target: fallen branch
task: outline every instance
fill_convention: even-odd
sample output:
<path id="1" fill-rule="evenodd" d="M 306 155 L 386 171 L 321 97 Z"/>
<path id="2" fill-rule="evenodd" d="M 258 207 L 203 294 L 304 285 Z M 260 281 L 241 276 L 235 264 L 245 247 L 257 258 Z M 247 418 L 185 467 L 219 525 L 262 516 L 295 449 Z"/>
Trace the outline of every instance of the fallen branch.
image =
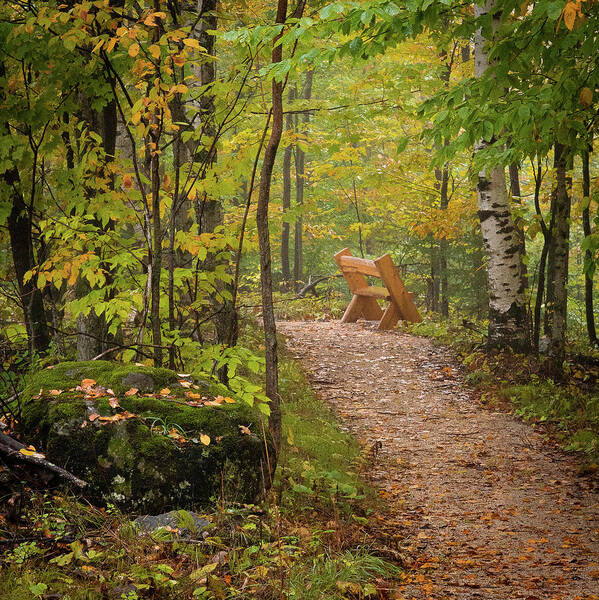
<path id="1" fill-rule="evenodd" d="M 4 433 L 0 433 L 0 456 L 9 469 L 15 468 L 21 476 L 25 475 L 27 479 L 35 482 L 39 477 L 45 485 L 54 477 L 58 477 L 70 483 L 79 488 L 85 488 L 88 484 L 71 473 L 47 460 L 37 453 L 32 455 L 23 453 L 21 450 L 27 450 L 26 446 Z"/>
<path id="2" fill-rule="evenodd" d="M 318 284 L 330 279 L 335 278 L 342 277 L 338 273 L 337 275 L 317 276 L 312 282 L 312 275 L 309 276 L 308 281 L 305 286 L 298 291 L 294 299 L 304 298 L 310 291 L 315 297 L 318 297 L 318 293 L 316 287 Z"/>

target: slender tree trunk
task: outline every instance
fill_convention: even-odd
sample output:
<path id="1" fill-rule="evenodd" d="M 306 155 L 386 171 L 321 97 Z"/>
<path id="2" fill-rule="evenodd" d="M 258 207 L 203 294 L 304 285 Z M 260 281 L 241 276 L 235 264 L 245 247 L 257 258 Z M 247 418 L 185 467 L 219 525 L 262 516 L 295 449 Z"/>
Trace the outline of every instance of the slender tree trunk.
<path id="1" fill-rule="evenodd" d="M 281 428 L 282 422 L 280 400 L 278 389 L 278 361 L 275 317 L 274 313 L 270 239 L 268 217 L 271 183 L 275 160 L 283 129 L 282 83 L 272 79 L 272 126 L 270 138 L 266 147 L 261 172 L 256 216 L 258 232 L 260 256 L 260 271 L 265 347 L 266 369 L 266 394 L 270 401 L 269 428 L 278 454 L 281 443 Z M 287 14 L 287 0 L 277 0 L 276 24 L 284 24 Z M 280 35 L 273 41 L 272 62 L 277 63 L 282 60 L 282 47 L 277 43 Z M 277 457 L 271 457 L 271 473 L 276 467 Z"/>
<path id="2" fill-rule="evenodd" d="M 593 290 L 593 270 L 590 269 L 593 258 L 593 254 L 588 248 L 585 252 L 585 311 L 588 336 L 591 346 L 597 346 L 597 338 L 594 313 Z M 588 149 L 582 156 L 583 184 L 583 195 L 586 203 L 582 213 L 583 229 L 585 238 L 591 235 L 590 210 L 590 157 Z"/>
<path id="3" fill-rule="evenodd" d="M 502 166 L 495 165 L 480 172 L 478 179 L 478 211 L 487 259 L 489 290 L 489 330 L 488 341 L 489 347 L 496 348 L 509 347 L 519 351 L 529 350 L 529 339 L 526 329 L 526 308 L 525 295 L 522 286 L 520 248 L 518 236 L 512 218 L 509 199 L 506 191 L 505 172 Z M 482 31 L 478 30 L 475 35 L 475 77 L 483 77 L 490 65 L 485 45 L 487 41 L 482 35 Z M 482 5 L 475 5 L 475 15 L 479 17 L 492 12 L 496 5 L 495 0 L 489 0 Z M 477 150 L 483 150 L 488 143 L 480 141 Z"/>
<path id="4" fill-rule="evenodd" d="M 20 190 L 20 179 L 17 169 L 13 167 L 4 173 L 2 177 L 4 182 L 11 191 L 12 208 L 7 223 L 10 237 L 13 263 L 15 271 L 28 339 L 29 353 L 44 352 L 48 349 L 50 342 L 42 293 L 37 286 L 37 280 L 35 276 L 25 282 L 25 274 L 35 266 L 33 251 L 32 228 L 30 213 Z"/>
<path id="5" fill-rule="evenodd" d="M 439 251 L 437 242 L 431 235 L 430 248 L 430 277 L 428 281 L 428 287 L 427 294 L 429 309 L 433 312 L 439 312 L 440 296 L 439 262 Z"/>
<path id="6" fill-rule="evenodd" d="M 11 166 L 0 175 L 1 179 L 9 190 L 12 207 L 7 222 L 11 246 L 12 257 L 27 334 L 30 357 L 35 352 L 44 352 L 48 349 L 50 342 L 47 324 L 47 318 L 42 293 L 37 286 L 37 278 L 34 274 L 29 280 L 25 282 L 25 274 L 34 268 L 35 264 L 32 229 L 33 202 L 36 194 L 31 193 L 30 206 L 26 204 L 22 189 L 19 171 L 16 166 Z M 0 124 L 1 132 L 10 137 L 11 133 L 8 121 Z M 0 60 L 0 78 L 6 78 L 6 72 L 4 62 Z M 4 99 L 6 91 L 0 88 L 0 101 Z M 34 181 L 37 176 L 34 163 L 32 175 Z"/>
<path id="7" fill-rule="evenodd" d="M 547 296 L 546 309 L 547 321 L 548 353 L 546 367 L 549 374 L 559 378 L 562 374 L 563 363 L 565 356 L 565 347 L 567 324 L 567 299 L 570 217 L 571 202 L 568 189 L 571 184 L 568 180 L 567 171 L 568 149 L 556 141 L 554 147 L 554 165 L 556 172 L 556 186 L 552 194 L 552 213 L 554 217 L 552 227 L 552 240 L 548 253 L 547 280 Z"/>
<path id="8" fill-rule="evenodd" d="M 515 220 L 514 225 L 516 229 L 520 246 L 521 268 L 522 286 L 526 291 L 528 288 L 528 277 L 526 261 L 526 247 L 525 234 L 523 225 L 523 221 L 521 217 L 517 217 Z M 519 174 L 519 166 L 516 162 L 509 165 L 510 189 L 512 200 L 520 206 L 522 205 L 521 192 Z"/>
<path id="9" fill-rule="evenodd" d="M 216 138 L 218 134 L 215 117 L 215 95 L 211 88 L 216 81 L 216 60 L 205 60 L 200 67 L 200 83 L 206 90 L 200 98 L 200 110 L 203 132 L 207 139 L 208 154 L 204 159 L 209 168 L 217 162 Z M 237 342 L 238 332 L 238 314 L 231 301 L 224 298 L 219 300 L 212 298 L 212 304 L 214 315 L 212 320 L 214 325 L 217 344 L 234 346 Z M 216 39 L 213 32 L 217 29 L 218 21 L 217 14 L 218 0 L 198 0 L 198 14 L 200 18 L 194 32 L 196 38 L 209 56 L 216 57 L 215 43 Z M 223 225 L 223 215 L 221 202 L 219 198 L 210 198 L 204 197 L 198 222 L 201 232 L 214 232 L 216 228 Z M 228 382 L 227 368 L 222 368 L 219 372 L 219 377 L 224 383 Z M 232 283 L 220 282 L 219 286 L 224 289 L 230 294 L 232 290 Z M 215 260 L 208 260 L 205 266 L 214 268 L 219 265 Z"/>
<path id="10" fill-rule="evenodd" d="M 443 316 L 449 317 L 448 269 L 447 271 L 448 250 L 449 246 L 447 239 L 443 237 L 439 241 L 437 261 L 438 275 L 438 296 L 437 307 Z M 447 210 L 449 202 L 448 188 L 449 180 L 449 173 L 448 166 L 444 165 L 443 169 L 435 169 L 435 175 L 437 180 L 436 187 L 438 186 L 440 197 L 440 206 L 441 210 Z"/>
<path id="11" fill-rule="evenodd" d="M 303 218 L 300 212 L 297 217 L 295 225 L 294 266 L 295 291 L 297 292 L 301 286 L 301 282 L 303 278 Z M 296 205 L 300 211 L 304 201 L 305 175 L 305 153 L 298 144 L 296 147 Z M 306 100 L 311 100 L 313 77 L 313 70 L 306 71 L 306 77 L 302 94 L 302 98 Z M 305 131 L 310 119 L 309 112 L 304 112 L 302 119 Z"/>
<path id="12" fill-rule="evenodd" d="M 538 268 L 537 287 L 533 319 L 532 348 L 538 352 L 539 348 L 540 334 L 541 312 L 545 291 L 546 269 L 547 254 L 549 248 L 551 233 L 551 226 L 547 227 L 541 211 L 540 202 L 540 193 L 542 181 L 542 170 L 540 160 L 536 169 L 534 199 L 534 203 L 536 214 L 540 224 L 543 237 L 543 246 Z M 534 165 L 531 165 L 534 170 Z"/>
<path id="13" fill-rule="evenodd" d="M 291 161 L 293 150 L 291 143 L 285 149 L 283 159 L 283 195 L 282 199 L 283 207 L 283 215 L 284 219 L 291 205 Z M 281 245 L 282 278 L 287 286 L 291 279 L 291 273 L 289 256 L 290 238 L 290 225 L 288 221 L 284 220 L 282 224 Z M 293 118 L 291 114 L 288 114 L 286 120 L 286 130 L 290 132 L 293 128 Z M 294 90 L 290 86 L 289 97 L 289 102 L 292 103 L 294 99 Z"/>
<path id="14" fill-rule="evenodd" d="M 448 254 L 448 240 L 444 237 L 439 240 L 438 268 L 439 272 L 440 304 L 440 311 L 443 316 L 448 317 L 449 313 L 448 280 L 447 266 Z M 440 196 L 440 209 L 444 211 L 448 210 L 449 198 L 448 190 L 449 180 L 449 167 L 447 163 L 440 169 L 435 169 L 435 174 L 436 180 L 435 187 L 439 190 Z M 442 69 L 441 76 L 445 88 L 448 89 L 450 80 L 453 61 L 453 54 L 450 60 L 447 51 L 443 50 L 439 58 L 444 62 L 444 68 Z M 443 145 L 447 145 L 446 139 Z"/>

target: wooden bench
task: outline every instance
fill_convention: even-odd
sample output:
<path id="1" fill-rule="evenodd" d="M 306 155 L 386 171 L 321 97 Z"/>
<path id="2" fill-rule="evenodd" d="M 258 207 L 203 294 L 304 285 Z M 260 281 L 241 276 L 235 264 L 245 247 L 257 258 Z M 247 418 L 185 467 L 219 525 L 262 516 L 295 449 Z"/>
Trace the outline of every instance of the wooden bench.
<path id="1" fill-rule="evenodd" d="M 379 320 L 378 330 L 392 329 L 400 319 L 420 323 L 422 319 L 413 301 L 413 294 L 408 292 L 388 253 L 376 259 L 371 260 L 354 257 L 349 249 L 346 248 L 337 253 L 334 257 L 352 293 L 353 297 L 342 318 L 341 322 L 354 322 L 361 317 L 367 320 Z M 369 286 L 366 275 L 376 277 L 382 280 L 384 287 L 374 286 Z M 383 312 L 376 299 L 388 301 L 388 305 Z"/>

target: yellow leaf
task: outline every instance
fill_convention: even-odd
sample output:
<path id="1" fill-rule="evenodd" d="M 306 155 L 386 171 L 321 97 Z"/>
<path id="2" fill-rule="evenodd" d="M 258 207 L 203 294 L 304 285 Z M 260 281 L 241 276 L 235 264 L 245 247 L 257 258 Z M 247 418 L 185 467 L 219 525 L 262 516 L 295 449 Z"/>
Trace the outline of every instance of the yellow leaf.
<path id="1" fill-rule="evenodd" d="M 229 397 L 224 397 L 225 404 L 226 403 L 234 403 L 236 402 L 233 398 Z"/>
<path id="2" fill-rule="evenodd" d="M 201 434 L 200 437 L 200 439 L 201 443 L 207 446 L 210 444 L 211 440 L 209 436 L 205 434 Z"/>
<path id="3" fill-rule="evenodd" d="M 81 387 L 84 388 L 90 388 L 96 384 L 96 381 L 92 379 L 83 379 L 81 382 Z"/>
<path id="4" fill-rule="evenodd" d="M 155 44 L 152 44 L 148 49 L 151 55 L 156 59 L 160 58 L 161 54 L 161 50 L 159 46 Z"/>
<path id="5" fill-rule="evenodd" d="M 104 40 L 100 40 L 92 50 L 92 53 L 97 53 L 97 51 L 101 48 L 104 43 Z"/>
<path id="6" fill-rule="evenodd" d="M 134 43 L 129 47 L 128 52 L 129 56 L 133 57 L 133 58 L 137 56 L 139 52 L 140 48 L 139 44 L 138 43 Z"/>
<path id="7" fill-rule="evenodd" d="M 35 449 L 31 450 L 32 446 L 27 447 L 29 448 L 22 448 L 18 451 L 22 454 L 26 456 L 33 456 L 37 458 L 44 458 L 44 454 L 38 453 Z"/>
<path id="8" fill-rule="evenodd" d="M 580 104 L 585 107 L 589 107 L 592 103 L 593 98 L 593 94 L 592 90 L 587 87 L 583 87 L 580 92 L 579 99 Z"/>
<path id="9" fill-rule="evenodd" d="M 199 50 L 200 46 L 199 41 L 193 38 L 185 38 L 187 39 L 183 39 L 183 44 L 189 47 L 194 48 Z"/>
<path id="10" fill-rule="evenodd" d="M 165 396 L 166 396 L 170 395 L 171 391 L 169 388 L 165 388 L 161 390 L 160 391 L 160 395 Z"/>
<path id="11" fill-rule="evenodd" d="M 578 14 L 578 9 L 576 5 L 572 2 L 568 2 L 563 10 L 563 17 L 564 23 L 571 32 L 573 30 L 577 14 Z"/>

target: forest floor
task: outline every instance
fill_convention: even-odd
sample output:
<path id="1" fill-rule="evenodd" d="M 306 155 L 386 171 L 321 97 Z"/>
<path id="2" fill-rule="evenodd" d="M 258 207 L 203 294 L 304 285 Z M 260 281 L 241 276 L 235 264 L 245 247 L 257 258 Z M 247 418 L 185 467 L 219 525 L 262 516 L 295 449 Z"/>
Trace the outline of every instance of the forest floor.
<path id="1" fill-rule="evenodd" d="M 342 424 L 370 450 L 371 461 L 366 473 L 387 503 L 384 526 L 389 536 L 402 537 L 405 572 L 395 599 L 423 599 L 552 600 L 599 599 L 599 491 L 592 480 L 578 476 L 574 459 L 532 427 L 507 412 L 482 406 L 465 384 L 459 367 L 449 350 L 433 345 L 429 340 L 397 332 L 377 332 L 372 323 L 356 323 L 287 321 L 277 324 L 281 332 L 289 338 L 288 348 L 305 368 L 316 391 L 335 410 Z"/>

